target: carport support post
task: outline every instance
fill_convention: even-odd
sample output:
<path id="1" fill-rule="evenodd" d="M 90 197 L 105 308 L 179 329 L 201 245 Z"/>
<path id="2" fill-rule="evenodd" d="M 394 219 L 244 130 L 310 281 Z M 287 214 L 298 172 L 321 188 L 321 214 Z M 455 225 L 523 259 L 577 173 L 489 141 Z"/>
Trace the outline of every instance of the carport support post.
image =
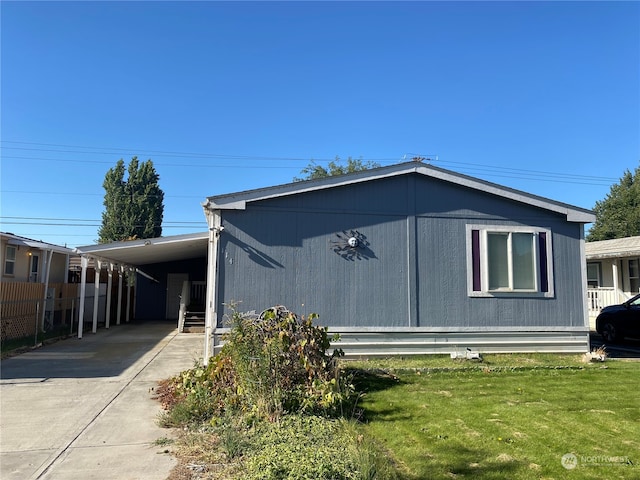
<path id="1" fill-rule="evenodd" d="M 127 271 L 127 304 L 126 319 L 126 323 L 129 323 L 130 317 L 131 294 L 131 287 L 130 283 L 131 275 L 131 271 L 129 268 Z"/>
<path id="2" fill-rule="evenodd" d="M 44 296 L 42 304 L 43 306 L 41 316 L 40 328 L 44 333 L 45 329 L 45 319 L 47 307 L 47 302 L 49 281 L 50 277 L 51 265 L 53 254 L 53 250 L 45 251 L 45 255 L 44 255 L 46 263 L 45 266 L 45 277 Z M 51 313 L 53 316 L 53 311 Z"/>
<path id="3" fill-rule="evenodd" d="M 124 267 L 119 265 L 118 272 L 118 293 L 117 310 L 117 314 L 116 325 L 120 325 L 121 321 L 121 317 L 122 295 L 123 280 Z"/>
<path id="4" fill-rule="evenodd" d="M 221 217 L 219 211 L 211 211 L 205 208 L 205 212 L 209 227 L 209 235 L 207 272 L 205 326 L 203 363 L 206 367 L 211 356 L 211 344 L 214 331 L 214 323 L 217 324 L 217 315 L 215 311 L 217 303 L 217 293 L 216 289 L 218 264 L 218 251 L 219 237 L 221 233 Z"/>
<path id="5" fill-rule="evenodd" d="M 111 295 L 113 276 L 113 269 L 114 265 L 111 263 L 109 263 L 107 272 L 108 274 L 107 290 L 106 303 L 106 310 L 105 327 L 107 330 L 110 326 L 111 306 Z"/>
<path id="6" fill-rule="evenodd" d="M 83 334 L 84 314 L 85 305 L 86 285 L 86 276 L 88 264 L 88 258 L 83 256 L 81 258 L 81 274 L 80 297 L 80 302 L 78 312 L 78 338 L 81 339 Z"/>
<path id="7" fill-rule="evenodd" d="M 92 333 L 96 333 L 97 331 L 98 306 L 99 302 L 99 290 L 101 267 L 101 262 L 95 258 L 94 261 L 95 268 L 94 269 L 95 273 L 94 284 L 94 295 L 93 316 Z"/>

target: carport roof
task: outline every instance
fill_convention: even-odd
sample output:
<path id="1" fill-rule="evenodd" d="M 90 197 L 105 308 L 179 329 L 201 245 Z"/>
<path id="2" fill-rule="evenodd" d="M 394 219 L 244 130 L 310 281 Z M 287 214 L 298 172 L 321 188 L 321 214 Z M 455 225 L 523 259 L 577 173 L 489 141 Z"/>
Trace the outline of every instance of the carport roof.
<path id="1" fill-rule="evenodd" d="M 208 232 L 197 233 L 137 240 L 92 245 L 77 247 L 76 252 L 81 255 L 108 261 L 119 264 L 137 267 L 150 264 L 199 258 L 207 256 Z"/>

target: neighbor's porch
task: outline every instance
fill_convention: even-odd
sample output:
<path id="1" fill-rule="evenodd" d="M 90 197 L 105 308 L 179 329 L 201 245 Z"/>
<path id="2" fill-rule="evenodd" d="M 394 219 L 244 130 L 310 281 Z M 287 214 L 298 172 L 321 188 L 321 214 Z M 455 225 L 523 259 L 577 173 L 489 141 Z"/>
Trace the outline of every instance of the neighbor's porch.
<path id="1" fill-rule="evenodd" d="M 587 260 L 587 299 L 591 330 L 595 330 L 595 319 L 603 307 L 622 303 L 637 294 L 640 290 L 640 258 L 635 256 L 623 258 L 604 258 Z"/>

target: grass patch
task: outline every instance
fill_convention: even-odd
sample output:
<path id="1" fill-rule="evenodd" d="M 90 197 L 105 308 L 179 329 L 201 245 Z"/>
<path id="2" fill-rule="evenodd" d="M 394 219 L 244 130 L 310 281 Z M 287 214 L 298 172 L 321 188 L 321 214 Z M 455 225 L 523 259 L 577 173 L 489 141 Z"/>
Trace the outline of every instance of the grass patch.
<path id="1" fill-rule="evenodd" d="M 363 408 L 367 434 L 384 445 L 404 468 L 406 479 L 447 479 L 454 478 L 499 479 L 565 478 L 569 475 L 583 479 L 619 478 L 636 479 L 640 477 L 640 412 L 638 389 L 640 382 L 640 362 L 610 361 L 605 364 L 585 364 L 576 355 L 490 355 L 481 363 L 454 361 L 447 357 L 426 357 L 381 359 L 348 363 L 360 369 L 357 386 L 367 392 L 358 405 Z M 563 455 L 573 453 L 577 459 L 577 467 L 568 471 L 561 463 Z"/>
<path id="2" fill-rule="evenodd" d="M 344 365 L 349 368 L 369 370 L 375 368 L 393 371 L 418 370 L 449 370 L 498 368 L 502 367 L 515 368 L 530 368 L 534 367 L 549 368 L 579 367 L 583 365 L 582 357 L 574 354 L 545 354 L 541 353 L 533 354 L 518 353 L 520 354 L 489 354 L 483 355 L 482 363 L 464 359 L 451 359 L 450 355 L 426 355 L 404 356 L 384 357 L 359 360 L 343 360 Z"/>
<path id="3" fill-rule="evenodd" d="M 453 360 L 448 356 L 412 356 L 353 361 L 340 360 L 335 373 L 349 382 L 347 392 L 361 392 L 355 403 L 338 401 L 339 408 L 322 409 L 324 416 L 302 403 L 281 402 L 278 408 L 266 408 L 265 393 L 282 398 L 291 391 L 283 375 L 292 375 L 286 368 L 273 380 L 267 375 L 282 364 L 270 361 L 281 357 L 259 346 L 290 346 L 277 335 L 275 341 L 259 341 L 252 355 L 215 357 L 206 369 L 198 366 L 161 385 L 157 397 L 169 411 L 159 419 L 164 426 L 179 427 L 178 439 L 172 447 L 180 462 L 168 480 L 262 480 L 299 479 L 408 480 L 466 478 L 495 480 L 640 478 L 640 408 L 637 390 L 640 380 L 640 362 L 626 361 L 589 362 L 581 355 L 539 354 L 485 355 L 483 361 Z M 302 388 L 293 382 L 293 393 L 311 392 L 316 405 L 330 403 L 344 390 L 318 387 L 335 385 L 327 376 Z M 262 364 L 270 365 L 258 385 L 266 388 L 254 389 L 252 382 Z M 243 348 L 248 344 L 244 330 L 242 341 L 235 344 Z M 243 367 L 243 358 L 254 362 Z"/>
<path id="4" fill-rule="evenodd" d="M 400 478 L 386 454 L 364 434 L 363 426 L 352 421 L 305 415 L 283 415 L 277 422 L 260 421 L 251 425 L 243 424 L 242 419 L 236 416 L 217 419 L 212 426 L 202 425 L 200 429 L 183 431 L 176 445 L 175 451 L 180 461 L 168 480 L 184 480 L 196 478 L 200 480 L 226 479 L 261 480 L 305 479 L 324 480 L 391 480 Z"/>
<path id="5" fill-rule="evenodd" d="M 170 445 L 174 443 L 174 440 L 166 437 L 162 437 L 157 439 L 153 442 L 154 447 L 155 446 L 166 446 Z"/>

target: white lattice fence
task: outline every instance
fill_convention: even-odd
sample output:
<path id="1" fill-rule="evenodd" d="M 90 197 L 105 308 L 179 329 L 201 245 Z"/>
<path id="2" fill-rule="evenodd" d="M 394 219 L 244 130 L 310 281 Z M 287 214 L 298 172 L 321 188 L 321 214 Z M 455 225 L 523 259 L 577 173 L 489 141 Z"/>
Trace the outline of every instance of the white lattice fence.
<path id="1" fill-rule="evenodd" d="M 39 283 L 4 282 L 0 284 L 0 323 L 2 334 L 2 340 L 24 337 L 35 334 L 44 291 L 44 285 Z"/>

